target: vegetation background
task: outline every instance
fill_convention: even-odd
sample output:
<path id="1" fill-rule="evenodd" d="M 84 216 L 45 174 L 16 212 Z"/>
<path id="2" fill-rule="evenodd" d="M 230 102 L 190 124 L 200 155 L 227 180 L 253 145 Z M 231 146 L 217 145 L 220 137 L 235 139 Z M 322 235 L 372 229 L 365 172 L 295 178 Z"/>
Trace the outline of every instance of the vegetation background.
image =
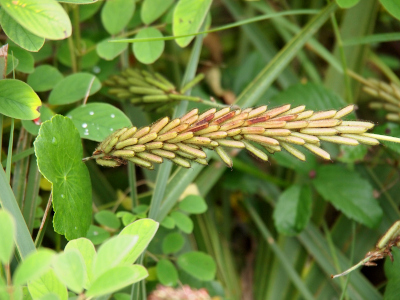
<path id="1" fill-rule="evenodd" d="M 187 169 L 167 161 L 150 171 L 133 164 L 112 168 L 98 166 L 93 159 L 82 163 L 109 134 L 123 127 L 149 125 L 163 117 L 179 117 L 195 107 L 201 112 L 211 108 L 235 105 L 244 108 L 266 105 L 271 108 L 286 104 L 305 105 L 313 111 L 337 109 L 354 103 L 358 110 L 349 119 L 370 120 L 377 125 L 372 132 L 400 137 L 399 21 L 400 5 L 392 0 L 283 1 L 176 0 L 0 0 L 1 42 L 0 67 L 4 75 L 0 81 L 0 155 L 4 170 L 0 167 L 0 205 L 9 213 L 0 213 L 0 299 L 148 299 L 164 299 L 155 292 L 163 285 L 177 288 L 188 285 L 193 293 L 202 288 L 204 299 L 395 299 L 400 297 L 400 249 L 392 247 L 393 262 L 388 259 L 376 261 L 377 266 L 361 268 L 344 277 L 331 279 L 332 274 L 341 273 L 362 259 L 400 216 L 399 163 L 400 145 L 385 142 L 380 146 L 321 144 L 331 155 L 332 161 L 324 161 L 308 152 L 304 163 L 283 150 L 269 156 L 270 162 L 263 163 L 245 151 L 228 151 L 234 166 L 228 169 L 215 152 L 208 152 L 209 165 L 195 164 Z M 174 86 L 173 96 L 161 90 L 162 84 Z M 400 236 L 397 229 L 392 238 Z M 146 77 L 154 81 L 139 81 Z"/>

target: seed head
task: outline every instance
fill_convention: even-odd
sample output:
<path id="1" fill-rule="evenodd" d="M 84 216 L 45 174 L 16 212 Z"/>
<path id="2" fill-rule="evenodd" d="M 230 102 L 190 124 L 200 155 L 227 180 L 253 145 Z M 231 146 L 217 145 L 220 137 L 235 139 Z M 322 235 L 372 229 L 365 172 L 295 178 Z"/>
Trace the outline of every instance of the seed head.
<path id="1" fill-rule="evenodd" d="M 119 129 L 108 137 L 97 147 L 92 156 L 99 165 L 110 167 L 115 167 L 124 164 L 130 161 L 142 167 L 153 169 L 155 164 L 159 164 L 168 159 L 183 167 L 189 168 L 193 162 L 207 164 L 207 156 L 206 149 L 214 150 L 228 167 L 232 167 L 232 160 L 229 155 L 227 149 L 231 148 L 244 149 L 263 161 L 267 161 L 268 157 L 265 151 L 271 153 L 278 152 L 284 149 L 297 158 L 304 161 L 306 155 L 299 149 L 304 148 L 324 159 L 329 160 L 331 156 L 326 151 L 320 148 L 320 141 L 325 141 L 333 143 L 354 146 L 359 144 L 376 145 L 382 140 L 400 143 L 400 139 L 396 138 L 367 133 L 375 124 L 362 121 L 344 121 L 340 119 L 352 112 L 355 106 L 350 105 L 338 111 L 334 110 L 308 113 L 304 119 L 305 106 L 301 106 L 290 109 L 290 104 L 269 110 L 264 106 L 244 110 L 229 108 L 224 108 L 218 111 L 214 108 L 200 114 L 196 108 L 180 118 L 171 120 L 167 117 L 161 119 L 149 126 L 138 129 L 136 127 Z"/>

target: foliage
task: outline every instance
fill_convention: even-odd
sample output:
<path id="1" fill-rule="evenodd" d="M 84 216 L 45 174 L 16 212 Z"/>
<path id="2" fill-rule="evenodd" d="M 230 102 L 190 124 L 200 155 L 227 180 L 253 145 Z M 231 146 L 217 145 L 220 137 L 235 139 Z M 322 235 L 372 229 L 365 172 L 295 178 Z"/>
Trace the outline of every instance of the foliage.
<path id="1" fill-rule="evenodd" d="M 160 299 L 167 294 L 177 298 L 186 293 L 207 299 L 395 299 L 399 292 L 399 175 L 396 171 L 399 163 L 400 63 L 392 43 L 398 41 L 400 10 L 395 1 L 384 0 L 288 1 L 274 4 L 270 1 L 150 0 L 0 0 L 0 23 L 6 40 L 0 50 L 0 155 L 4 169 L 0 170 L 0 299 L 147 299 Z M 350 269 L 332 279 L 331 275 Z M 353 271 L 346 279 L 337 278 Z M 361 272 L 354 269 L 369 265 Z"/>

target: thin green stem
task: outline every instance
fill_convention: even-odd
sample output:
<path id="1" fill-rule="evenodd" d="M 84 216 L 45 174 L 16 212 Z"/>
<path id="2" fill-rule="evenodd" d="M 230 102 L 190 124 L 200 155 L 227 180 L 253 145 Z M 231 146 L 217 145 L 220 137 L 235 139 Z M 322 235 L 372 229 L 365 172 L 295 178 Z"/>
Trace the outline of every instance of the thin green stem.
<path id="1" fill-rule="evenodd" d="M 10 134 L 8 151 L 7 156 L 6 175 L 8 182 L 10 182 L 11 171 L 12 161 L 13 142 L 14 130 L 14 118 L 11 118 L 11 125 Z"/>
<path id="2" fill-rule="evenodd" d="M 181 35 L 171 36 L 166 36 L 158 38 L 151 38 L 129 39 L 123 39 L 113 40 L 109 42 L 146 42 L 151 41 L 170 40 L 174 40 L 178 38 L 185 37 L 197 36 L 214 32 L 216 32 L 233 28 L 260 21 L 282 16 L 293 15 L 316 14 L 320 12 L 319 10 L 309 9 L 302 9 L 300 10 L 295 10 L 275 13 L 252 18 L 241 21 L 235 22 L 230 24 L 207 30 L 201 29 L 200 32 Z"/>
<path id="3" fill-rule="evenodd" d="M 322 225 L 326 238 L 330 251 L 334 264 L 336 271 L 336 272 L 340 272 L 340 264 L 338 258 L 333 241 L 328 227 L 325 221 L 324 222 L 323 220 Z M 345 283 L 343 278 L 340 278 L 341 286 L 343 291 Z"/>
<path id="4" fill-rule="evenodd" d="M 348 77 L 347 71 L 347 67 L 346 56 L 345 56 L 343 44 L 340 32 L 334 12 L 333 14 L 332 12 L 331 19 L 335 35 L 338 45 L 338 47 L 341 59 L 342 67 L 344 71 L 344 80 L 346 88 L 347 100 L 348 103 L 354 103 L 349 76 Z"/>
<path id="5" fill-rule="evenodd" d="M 67 40 L 68 40 L 68 44 L 71 61 L 72 69 L 73 73 L 76 73 L 78 71 L 76 55 L 75 50 L 73 38 L 71 35 Z"/>
<path id="6" fill-rule="evenodd" d="M 354 260 L 355 250 L 356 231 L 356 222 L 354 221 L 352 221 L 352 237 L 350 259 L 350 264 L 352 264 Z M 343 300 L 347 295 L 347 291 L 348 285 L 350 281 L 351 274 L 349 274 L 349 275 L 346 279 L 346 280 L 342 293 L 340 300 Z"/>
<path id="7" fill-rule="evenodd" d="M 130 197 L 132 200 L 132 210 L 139 205 L 137 190 L 137 184 L 136 173 L 135 164 L 129 162 L 128 166 L 129 178 L 130 193 Z"/>
<path id="8" fill-rule="evenodd" d="M 150 204 L 149 218 L 152 218 L 158 221 L 162 221 L 163 218 L 160 218 L 160 213 L 161 213 L 165 216 L 167 212 L 160 212 L 160 208 L 163 200 L 169 176 L 172 169 L 172 162 L 166 161 L 160 168 L 158 172 L 156 180 L 156 184 Z M 183 87 L 194 78 L 197 68 L 200 56 L 202 45 L 203 39 L 203 35 L 201 35 L 196 38 L 193 48 L 181 85 Z M 183 115 L 186 110 L 188 105 L 188 101 L 181 101 L 179 105 L 175 109 L 173 118 Z M 190 95 L 192 89 L 188 89 L 185 94 Z M 204 23 L 202 27 L 204 27 Z"/>
<path id="9" fill-rule="evenodd" d="M 79 9 L 78 5 L 73 5 L 72 9 L 73 15 L 73 21 L 74 25 L 73 27 L 75 42 L 76 50 L 78 54 L 76 58 L 76 63 L 77 71 L 80 70 L 80 62 L 82 54 L 82 48 L 81 50 L 82 45 L 81 38 L 80 26 Z"/>

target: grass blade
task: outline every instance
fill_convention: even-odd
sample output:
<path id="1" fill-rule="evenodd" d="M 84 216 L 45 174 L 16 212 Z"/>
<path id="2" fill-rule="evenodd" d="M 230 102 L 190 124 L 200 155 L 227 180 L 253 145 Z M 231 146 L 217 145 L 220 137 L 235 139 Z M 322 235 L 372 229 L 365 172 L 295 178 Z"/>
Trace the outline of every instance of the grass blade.
<path id="1" fill-rule="evenodd" d="M 310 38 L 325 22 L 329 18 L 331 13 L 338 7 L 334 2 L 333 2 L 328 5 L 305 26 L 303 28 L 274 58 L 259 74 L 252 83 L 250 83 L 246 89 L 238 96 L 236 104 L 242 107 L 252 107 L 257 101 L 270 86 L 277 77 Z"/>
<path id="2" fill-rule="evenodd" d="M 0 201 L 1 207 L 5 209 L 11 213 L 16 223 L 16 230 L 17 232 L 15 240 L 16 246 L 20 255 L 22 259 L 25 259 L 28 254 L 36 250 L 33 241 L 20 210 L 10 186 L 8 182 L 6 174 L 2 168 L 0 168 Z"/>

